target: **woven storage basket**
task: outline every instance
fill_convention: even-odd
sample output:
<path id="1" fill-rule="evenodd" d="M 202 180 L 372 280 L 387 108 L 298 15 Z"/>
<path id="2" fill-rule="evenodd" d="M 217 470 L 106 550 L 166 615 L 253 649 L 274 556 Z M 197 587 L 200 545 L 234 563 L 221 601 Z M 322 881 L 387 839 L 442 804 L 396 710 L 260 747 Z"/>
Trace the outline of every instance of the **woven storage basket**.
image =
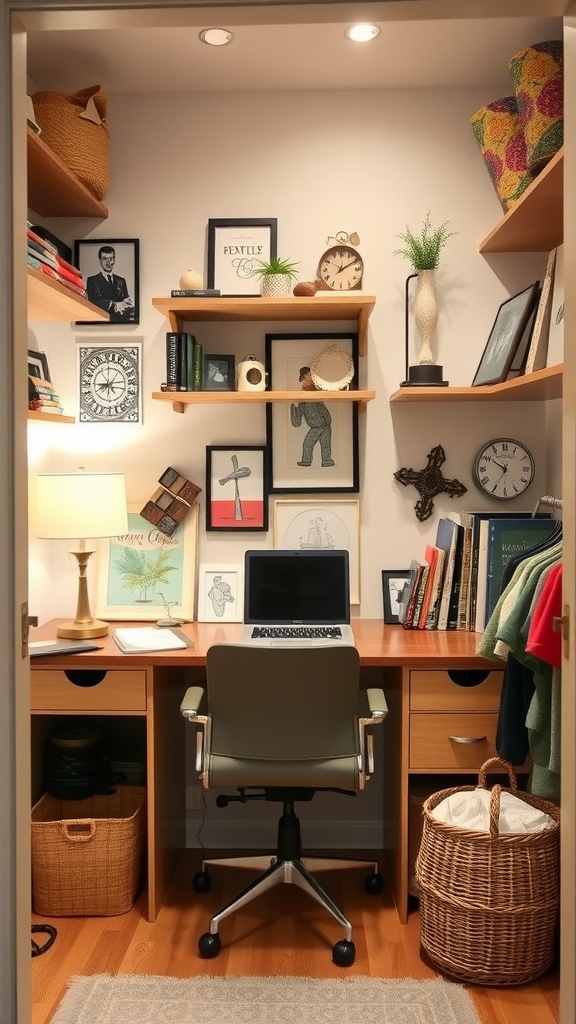
<path id="1" fill-rule="evenodd" d="M 510 209 L 534 179 L 534 173 L 528 165 L 524 132 L 515 96 L 508 96 L 494 101 L 482 107 L 471 117 L 470 122 L 473 132 L 482 154 L 486 168 L 504 211 Z"/>
<path id="2" fill-rule="evenodd" d="M 41 129 L 43 141 L 60 156 L 63 161 L 98 200 L 104 198 L 109 186 L 109 134 L 105 121 L 107 109 L 107 93 L 101 85 L 94 85 L 71 95 L 53 91 L 36 92 L 32 97 L 36 119 Z"/>
<path id="3" fill-rule="evenodd" d="M 498 832 L 501 785 L 493 786 L 490 799 L 490 832 L 481 832 L 456 827 L 433 818 L 432 811 L 443 799 L 454 793 L 475 790 L 473 785 L 435 792 L 425 803 L 423 835 L 416 865 L 416 875 L 420 892 L 421 944 L 430 961 L 444 973 L 456 979 L 479 984 L 501 986 L 521 984 L 539 976 L 552 965 L 554 954 L 554 939 L 559 907 L 559 809 L 550 802 L 518 791 L 514 769 L 508 762 L 493 757 L 484 763 L 479 774 L 478 787 L 486 788 L 487 770 L 508 771 L 511 792 L 531 806 L 546 812 L 555 823 L 545 831 L 519 834 Z"/>
<path id="4" fill-rule="evenodd" d="M 37 913 L 49 916 L 108 916 L 126 913 L 133 904 L 140 883 L 145 831 L 145 787 L 119 786 L 113 794 L 99 795 L 78 800 L 61 800 L 47 793 L 32 808 L 32 881 L 34 906 Z"/>
<path id="5" fill-rule="evenodd" d="M 551 40 L 534 44 L 519 51 L 509 60 L 509 69 L 515 85 L 517 103 L 525 137 L 527 166 L 537 174 L 563 144 L 563 40 Z"/>

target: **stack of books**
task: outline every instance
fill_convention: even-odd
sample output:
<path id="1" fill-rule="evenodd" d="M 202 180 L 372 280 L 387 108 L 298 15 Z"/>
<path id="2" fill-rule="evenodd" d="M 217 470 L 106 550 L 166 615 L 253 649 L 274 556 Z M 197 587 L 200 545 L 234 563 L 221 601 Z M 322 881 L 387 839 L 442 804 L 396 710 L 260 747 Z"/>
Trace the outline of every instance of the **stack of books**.
<path id="1" fill-rule="evenodd" d="M 413 559 L 410 566 L 410 577 L 402 595 L 399 611 L 399 620 L 405 629 L 422 629 L 484 631 L 500 596 L 505 569 L 510 560 L 535 546 L 546 542 L 558 524 L 549 513 L 539 513 L 535 518 L 531 512 L 482 512 L 457 513 L 438 520 L 435 544 L 427 544 L 423 560 Z"/>
<path id="2" fill-rule="evenodd" d="M 51 382 L 29 375 L 28 378 L 28 406 L 30 410 L 39 411 L 57 414 L 62 414 L 63 410 L 59 397 Z"/>
<path id="3" fill-rule="evenodd" d="M 166 332 L 166 378 L 165 391 L 201 391 L 203 382 L 202 366 L 203 362 L 202 346 L 198 344 L 195 337 L 187 332 Z"/>
<path id="4" fill-rule="evenodd" d="M 27 234 L 27 261 L 29 266 L 40 271 L 49 277 L 56 280 L 80 296 L 86 297 L 85 286 L 79 269 L 75 267 L 60 256 L 54 244 L 34 233 L 28 221 Z"/>

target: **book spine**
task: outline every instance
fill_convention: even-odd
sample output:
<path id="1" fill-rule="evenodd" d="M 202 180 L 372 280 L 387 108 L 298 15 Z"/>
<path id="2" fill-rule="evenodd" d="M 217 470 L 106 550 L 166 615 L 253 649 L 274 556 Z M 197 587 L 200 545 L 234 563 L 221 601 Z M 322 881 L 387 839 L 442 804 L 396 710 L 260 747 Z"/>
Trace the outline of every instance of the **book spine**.
<path id="1" fill-rule="evenodd" d="M 423 565 L 417 593 L 412 624 L 412 628 L 416 629 L 418 628 L 424 600 L 430 568 L 430 565 Z"/>
<path id="2" fill-rule="evenodd" d="M 188 390 L 187 381 L 188 383 L 188 336 L 187 332 L 179 332 L 177 336 L 177 390 L 182 391 Z"/>
<path id="3" fill-rule="evenodd" d="M 171 298 L 188 297 L 220 297 L 221 293 L 219 289 L 173 289 L 171 292 Z"/>
<path id="4" fill-rule="evenodd" d="M 178 360 L 177 356 L 178 344 L 178 332 L 166 332 L 166 384 L 168 390 L 177 390 L 178 382 Z"/>
<path id="5" fill-rule="evenodd" d="M 419 587 L 423 569 L 423 565 L 419 565 L 416 571 L 409 598 L 406 613 L 403 624 L 404 629 L 412 628 Z"/>
<path id="6" fill-rule="evenodd" d="M 193 391 L 202 391 L 203 387 L 203 350 L 202 345 L 198 344 L 195 339 L 194 344 L 193 360 L 194 358 L 193 385 Z"/>

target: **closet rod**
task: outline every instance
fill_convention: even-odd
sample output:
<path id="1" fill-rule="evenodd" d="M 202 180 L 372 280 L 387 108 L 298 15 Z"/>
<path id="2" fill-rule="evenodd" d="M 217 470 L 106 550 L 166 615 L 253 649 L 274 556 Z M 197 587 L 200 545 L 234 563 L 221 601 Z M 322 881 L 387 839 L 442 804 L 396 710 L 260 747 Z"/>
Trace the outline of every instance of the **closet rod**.
<path id="1" fill-rule="evenodd" d="M 549 495 L 543 495 L 539 500 L 532 514 L 532 518 L 535 518 L 542 505 L 562 510 L 563 506 L 563 500 Z"/>

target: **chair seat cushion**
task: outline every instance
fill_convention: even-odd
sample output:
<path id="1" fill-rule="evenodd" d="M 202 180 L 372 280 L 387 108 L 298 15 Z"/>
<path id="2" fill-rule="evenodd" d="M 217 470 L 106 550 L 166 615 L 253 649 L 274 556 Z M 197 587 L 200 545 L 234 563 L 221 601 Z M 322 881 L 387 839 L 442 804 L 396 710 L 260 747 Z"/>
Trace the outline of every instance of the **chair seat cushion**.
<path id="1" fill-rule="evenodd" d="M 209 782 L 210 786 L 232 786 L 236 788 L 246 786 L 272 786 L 313 788 L 334 787 L 348 789 L 358 789 L 358 758 L 353 755 L 336 758 L 320 759 L 275 760 L 233 757 L 212 753 L 210 759 Z"/>

